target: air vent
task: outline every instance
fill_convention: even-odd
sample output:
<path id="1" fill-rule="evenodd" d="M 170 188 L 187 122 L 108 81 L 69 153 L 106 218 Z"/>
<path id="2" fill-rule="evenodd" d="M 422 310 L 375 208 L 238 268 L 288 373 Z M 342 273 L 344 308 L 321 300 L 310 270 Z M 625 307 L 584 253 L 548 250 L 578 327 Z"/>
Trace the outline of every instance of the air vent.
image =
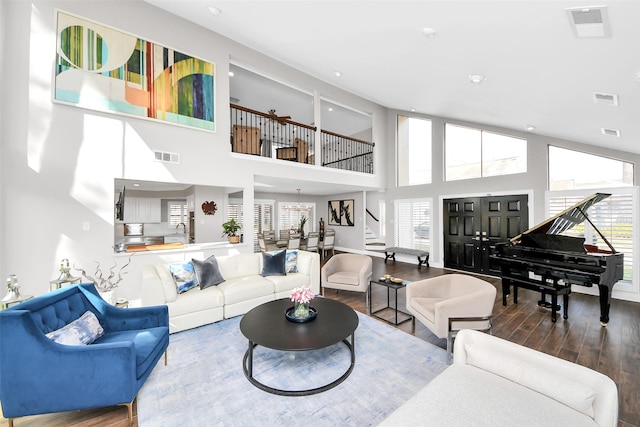
<path id="1" fill-rule="evenodd" d="M 154 151 L 154 156 L 156 161 L 162 161 L 160 162 L 179 164 L 180 162 L 180 155 L 177 153 L 164 152 L 158 151 Z"/>
<path id="2" fill-rule="evenodd" d="M 614 106 L 618 106 L 618 95 L 614 94 L 598 93 L 594 93 L 594 101 L 599 104 L 609 105 Z"/>
<path id="3" fill-rule="evenodd" d="M 602 134 L 604 135 L 611 136 L 620 137 L 620 131 L 616 129 L 601 128 Z"/>
<path id="4" fill-rule="evenodd" d="M 569 8 L 565 9 L 569 19 L 574 35 L 580 38 L 603 37 L 610 37 L 611 33 L 608 19 L 607 6 L 591 6 L 585 7 Z"/>

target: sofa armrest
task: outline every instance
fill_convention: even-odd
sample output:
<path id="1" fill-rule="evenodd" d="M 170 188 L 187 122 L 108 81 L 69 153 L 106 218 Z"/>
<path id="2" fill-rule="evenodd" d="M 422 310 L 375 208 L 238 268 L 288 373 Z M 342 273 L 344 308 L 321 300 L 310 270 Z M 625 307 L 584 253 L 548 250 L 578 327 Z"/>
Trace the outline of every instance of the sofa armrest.
<path id="1" fill-rule="evenodd" d="M 454 345 L 454 364 L 463 364 L 472 365 L 508 379 L 559 401 L 568 406 L 585 413 L 592 411 L 590 415 L 598 425 L 616 427 L 618 416 L 618 394 L 616 384 L 608 377 L 594 370 L 478 331 L 462 330 L 457 335 Z M 583 406 L 590 406 L 585 411 Z"/>
<path id="2" fill-rule="evenodd" d="M 143 265 L 141 295 L 141 304 L 144 306 L 152 306 L 165 304 L 167 302 L 162 280 L 158 274 L 155 265 Z"/>

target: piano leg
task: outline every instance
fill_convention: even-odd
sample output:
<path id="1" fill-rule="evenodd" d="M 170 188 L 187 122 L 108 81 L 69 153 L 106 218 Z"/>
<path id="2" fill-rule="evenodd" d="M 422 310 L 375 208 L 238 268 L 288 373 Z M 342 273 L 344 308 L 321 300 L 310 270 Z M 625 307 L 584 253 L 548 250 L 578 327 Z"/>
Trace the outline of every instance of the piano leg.
<path id="1" fill-rule="evenodd" d="M 599 287 L 600 309 L 601 313 L 600 320 L 602 326 L 605 327 L 607 326 L 609 319 L 610 302 L 612 290 L 612 286 L 608 286 L 599 284 L 598 287 Z"/>
<path id="2" fill-rule="evenodd" d="M 507 296 L 509 295 L 510 291 L 510 281 L 507 279 L 502 278 L 502 300 L 503 306 L 507 306 Z"/>
<path id="3" fill-rule="evenodd" d="M 557 294 L 558 293 L 554 292 L 552 294 L 552 306 L 551 308 L 552 312 L 551 319 L 553 323 L 555 323 L 557 319 L 557 308 L 558 310 L 557 301 Z"/>
<path id="4" fill-rule="evenodd" d="M 569 295 L 570 294 L 567 293 L 563 294 L 563 317 L 565 320 L 568 319 L 568 311 Z"/>

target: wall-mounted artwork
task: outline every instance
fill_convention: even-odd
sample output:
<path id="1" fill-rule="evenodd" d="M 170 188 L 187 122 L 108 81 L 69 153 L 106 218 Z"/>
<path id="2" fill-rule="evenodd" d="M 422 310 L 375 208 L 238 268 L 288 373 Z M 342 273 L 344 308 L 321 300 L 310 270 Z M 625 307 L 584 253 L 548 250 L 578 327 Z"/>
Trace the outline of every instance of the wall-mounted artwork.
<path id="1" fill-rule="evenodd" d="M 117 30 L 61 12 L 57 12 L 57 44 L 54 89 L 54 101 L 89 109 L 149 119 L 211 131 L 215 131 L 214 98 L 214 64 Z"/>
<path id="2" fill-rule="evenodd" d="M 348 199 L 350 200 L 328 201 L 328 209 L 329 225 L 354 226 L 354 199 Z"/>

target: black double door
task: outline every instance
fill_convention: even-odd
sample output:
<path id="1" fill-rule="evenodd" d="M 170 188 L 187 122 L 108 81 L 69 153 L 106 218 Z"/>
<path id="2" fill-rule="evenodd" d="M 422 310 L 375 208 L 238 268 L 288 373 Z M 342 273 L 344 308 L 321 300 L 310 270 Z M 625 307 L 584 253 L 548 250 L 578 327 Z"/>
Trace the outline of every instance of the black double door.
<path id="1" fill-rule="evenodd" d="M 490 261 L 489 255 L 494 251 L 496 243 L 504 242 L 528 229 L 528 195 L 507 195 L 505 196 L 494 196 L 445 199 L 443 205 L 444 243 L 444 267 L 448 268 L 484 274 L 500 275 L 499 267 Z"/>

